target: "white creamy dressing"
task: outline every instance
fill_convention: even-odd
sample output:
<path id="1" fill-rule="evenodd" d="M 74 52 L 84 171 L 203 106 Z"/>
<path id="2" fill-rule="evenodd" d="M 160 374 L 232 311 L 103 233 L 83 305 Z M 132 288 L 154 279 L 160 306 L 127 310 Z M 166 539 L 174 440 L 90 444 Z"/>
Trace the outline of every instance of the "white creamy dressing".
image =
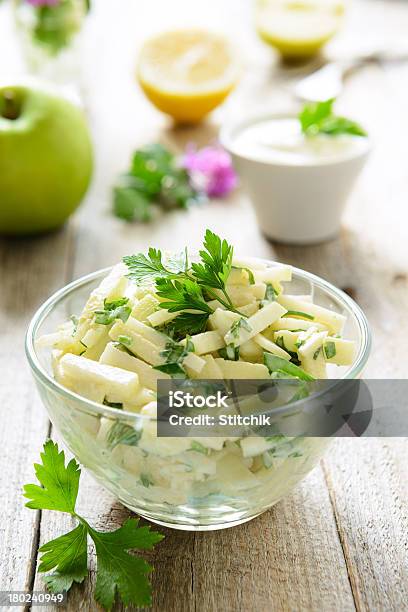
<path id="1" fill-rule="evenodd" d="M 289 118 L 262 119 L 246 126 L 235 135 L 231 149 L 238 155 L 258 161 L 281 163 L 295 165 L 311 164 L 328 162 L 352 156 L 366 147 L 366 138 L 346 134 L 335 136 L 330 136 L 323 134 L 307 137 L 302 133 L 299 119 Z"/>

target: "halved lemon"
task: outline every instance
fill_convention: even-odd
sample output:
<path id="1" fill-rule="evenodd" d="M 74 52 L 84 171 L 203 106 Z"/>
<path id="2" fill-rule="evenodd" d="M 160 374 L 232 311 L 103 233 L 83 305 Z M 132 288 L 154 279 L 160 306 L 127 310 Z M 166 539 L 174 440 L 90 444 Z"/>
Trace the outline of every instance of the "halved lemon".
<path id="1" fill-rule="evenodd" d="M 229 42 L 221 36 L 207 31 L 190 29 L 163 33 L 146 42 L 141 52 L 138 67 L 138 78 L 142 88 L 149 100 L 161 111 L 173 117 L 176 121 L 184 123 L 197 123 L 224 101 L 236 84 L 239 76 L 239 69 Z"/>
<path id="2" fill-rule="evenodd" d="M 278 49 L 284 58 L 306 58 L 317 53 L 324 44 L 334 36 L 341 24 L 344 11 L 344 0 L 258 0 L 257 4 L 256 23 L 257 31 L 263 40 Z"/>

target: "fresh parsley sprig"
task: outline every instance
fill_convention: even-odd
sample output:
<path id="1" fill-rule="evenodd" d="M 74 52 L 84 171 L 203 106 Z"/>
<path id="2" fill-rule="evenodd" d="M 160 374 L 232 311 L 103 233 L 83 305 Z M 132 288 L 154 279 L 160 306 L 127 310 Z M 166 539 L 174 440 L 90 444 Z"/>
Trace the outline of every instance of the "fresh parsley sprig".
<path id="1" fill-rule="evenodd" d="M 167 310 L 172 313 L 187 310 L 192 310 L 207 313 L 208 315 L 213 312 L 212 308 L 208 305 L 204 298 L 201 286 L 195 281 L 189 278 L 185 278 L 181 280 L 158 278 L 156 282 L 157 295 L 165 300 L 160 303 L 160 307 Z"/>
<path id="2" fill-rule="evenodd" d="M 87 541 L 89 536 L 94 542 L 97 558 L 97 566 L 95 598 L 105 610 L 112 610 L 117 595 L 125 605 L 147 606 L 151 604 L 151 587 L 147 576 L 153 569 L 146 561 L 128 553 L 132 549 L 151 550 L 164 536 L 145 527 L 138 527 L 138 519 L 129 519 L 118 529 L 112 532 L 100 532 L 91 527 L 85 519 L 76 513 L 76 506 L 81 470 L 74 458 L 65 466 L 65 453 L 59 450 L 57 444 L 50 440 L 45 443 L 40 463 L 35 465 L 35 472 L 40 485 L 30 484 L 24 486 L 24 496 L 31 500 L 26 503 L 27 508 L 43 510 L 51 510 L 68 513 L 78 521 L 78 525 L 71 531 L 41 546 L 39 550 L 42 554 L 39 567 L 40 572 L 55 571 L 45 576 L 44 580 L 49 590 L 54 593 L 69 590 L 74 583 L 81 583 L 88 574 L 87 563 Z"/>
<path id="3" fill-rule="evenodd" d="M 165 210 L 177 208 L 188 208 L 191 204 L 201 201 L 202 197 L 192 186 L 188 172 L 180 166 L 177 156 L 160 144 L 156 143 L 141 148 L 135 151 L 129 171 L 121 175 L 113 189 L 113 211 L 116 216 L 127 221 L 149 222 L 152 218 L 154 209 L 159 207 Z"/>
<path id="4" fill-rule="evenodd" d="M 150 248 L 146 256 L 142 253 L 122 258 L 129 271 L 127 277 L 139 284 L 155 283 L 158 296 L 162 299 L 159 307 L 169 311 L 182 313 L 168 326 L 167 332 L 171 329 L 176 336 L 198 333 L 205 330 L 208 319 L 213 310 L 208 303 L 209 298 L 215 299 L 228 310 L 241 314 L 235 307 L 227 290 L 227 282 L 232 269 L 233 247 L 214 233 L 207 229 L 204 240 L 204 249 L 199 251 L 200 261 L 189 264 L 187 249 L 163 261 L 163 256 L 160 250 Z"/>
<path id="5" fill-rule="evenodd" d="M 344 117 L 335 115 L 333 109 L 335 99 L 330 99 L 325 101 L 313 103 L 309 103 L 305 105 L 299 115 L 299 120 L 301 124 L 302 132 L 307 136 L 314 136 L 318 134 L 326 134 L 330 136 L 335 136 L 345 134 L 360 136 L 367 136 L 366 131 L 357 123 Z"/>
<path id="6" fill-rule="evenodd" d="M 203 263 L 193 263 L 191 267 L 198 283 L 203 286 L 210 295 L 225 304 L 211 289 L 217 289 L 222 292 L 226 300 L 227 305 L 230 310 L 235 310 L 232 302 L 226 290 L 226 284 L 232 268 L 233 247 L 207 228 L 204 240 L 204 245 L 205 249 L 198 252 Z"/>
<path id="7" fill-rule="evenodd" d="M 167 267 L 164 264 L 162 260 L 162 252 L 154 248 L 150 247 L 147 256 L 143 253 L 124 257 L 123 261 L 127 266 L 129 271 L 127 277 L 139 284 L 151 282 L 163 278 L 173 278 L 178 271 L 171 266 Z"/>

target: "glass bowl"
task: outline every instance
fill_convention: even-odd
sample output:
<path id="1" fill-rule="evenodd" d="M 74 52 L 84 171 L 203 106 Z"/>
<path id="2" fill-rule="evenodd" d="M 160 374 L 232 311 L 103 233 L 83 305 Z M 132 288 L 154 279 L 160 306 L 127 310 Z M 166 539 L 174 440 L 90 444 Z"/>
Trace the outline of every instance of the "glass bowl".
<path id="1" fill-rule="evenodd" d="M 295 453 L 283 453 L 268 466 L 260 463 L 259 457 L 243 459 L 239 445 L 228 441 L 222 449 L 212 449 L 208 455 L 186 451 L 184 438 L 157 438 L 155 418 L 120 410 L 90 401 L 67 389 L 53 379 L 51 363 L 51 351 L 39 346 L 36 341 L 44 334 L 52 333 L 73 314 L 79 314 L 90 293 L 111 269 L 104 269 L 76 280 L 54 294 L 37 311 L 29 326 L 26 338 L 26 353 L 41 397 L 53 424 L 60 433 L 66 445 L 91 475 L 131 510 L 151 521 L 170 527 L 187 530 L 213 530 L 237 525 L 252 519 L 268 509 L 289 493 L 316 465 L 330 442 L 330 438 L 305 438 L 299 440 Z M 293 280 L 290 287 L 291 294 L 312 294 L 316 303 L 345 315 L 347 319 L 344 336 L 357 344 L 356 358 L 352 366 L 336 368 L 335 378 L 353 379 L 359 378 L 370 354 L 371 338 L 366 317 L 354 301 L 334 286 L 313 274 L 293 268 Z M 143 428 L 150 437 L 150 446 L 138 447 L 137 434 Z M 264 262 L 271 266 L 278 264 L 271 262 Z"/>

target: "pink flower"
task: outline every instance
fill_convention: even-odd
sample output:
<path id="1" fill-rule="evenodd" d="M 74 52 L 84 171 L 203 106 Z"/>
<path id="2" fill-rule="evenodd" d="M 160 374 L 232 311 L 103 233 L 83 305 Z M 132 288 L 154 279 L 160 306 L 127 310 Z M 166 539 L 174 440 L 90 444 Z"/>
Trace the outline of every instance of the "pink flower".
<path id="1" fill-rule="evenodd" d="M 54 6 L 58 4 L 60 0 L 26 0 L 27 2 L 33 6 L 37 7 L 46 6 Z"/>
<path id="2" fill-rule="evenodd" d="M 189 145 L 183 158 L 182 163 L 183 167 L 189 172 L 192 185 L 197 191 L 203 192 L 210 197 L 223 197 L 228 195 L 237 185 L 237 176 L 233 167 L 230 155 L 220 145 L 204 147 L 198 151 L 194 145 Z"/>

